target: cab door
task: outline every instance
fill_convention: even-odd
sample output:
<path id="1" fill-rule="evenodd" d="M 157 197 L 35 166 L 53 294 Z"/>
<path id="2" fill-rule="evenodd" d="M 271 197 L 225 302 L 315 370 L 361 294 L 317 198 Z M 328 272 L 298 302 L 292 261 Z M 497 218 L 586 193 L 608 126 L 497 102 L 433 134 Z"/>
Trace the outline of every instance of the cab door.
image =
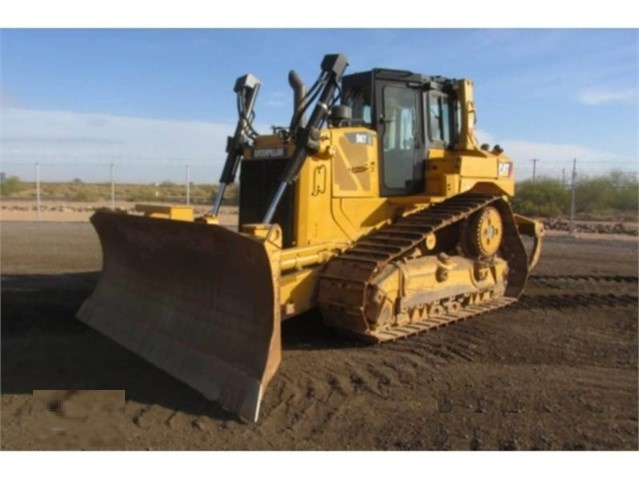
<path id="1" fill-rule="evenodd" d="M 396 82 L 376 82 L 377 112 L 377 127 L 380 140 L 379 150 L 382 161 L 380 172 L 380 189 L 382 196 L 402 196 L 414 194 L 424 190 L 424 176 L 425 146 L 423 120 L 423 106 L 421 89 L 408 87 L 408 85 Z"/>

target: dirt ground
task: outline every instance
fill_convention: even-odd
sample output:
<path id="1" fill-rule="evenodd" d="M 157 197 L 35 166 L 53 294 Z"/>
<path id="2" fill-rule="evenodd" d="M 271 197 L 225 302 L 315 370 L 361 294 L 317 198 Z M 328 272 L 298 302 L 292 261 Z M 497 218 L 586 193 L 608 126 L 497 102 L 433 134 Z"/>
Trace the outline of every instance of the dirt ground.
<path id="1" fill-rule="evenodd" d="M 548 236 L 540 265 L 531 277 L 524 297 L 516 305 L 402 341 L 372 347 L 341 338 L 323 326 L 317 313 L 309 313 L 283 324 L 283 364 L 267 390 L 258 424 L 245 424 L 185 386 L 73 318 L 76 311 L 95 286 L 102 261 L 97 238 L 88 223 L 1 222 L 2 307 L 1 449 L 57 449 L 33 432 L 38 409 L 38 391 L 125 391 L 123 428 L 104 449 L 122 448 L 137 450 L 497 450 L 638 450 L 637 302 L 637 238 L 573 238 L 563 235 Z"/>
<path id="2" fill-rule="evenodd" d="M 125 418 L 124 413 L 125 393 L 121 390 L 34 390 L 31 407 L 31 450 L 121 450 L 125 448 L 124 435 Z"/>

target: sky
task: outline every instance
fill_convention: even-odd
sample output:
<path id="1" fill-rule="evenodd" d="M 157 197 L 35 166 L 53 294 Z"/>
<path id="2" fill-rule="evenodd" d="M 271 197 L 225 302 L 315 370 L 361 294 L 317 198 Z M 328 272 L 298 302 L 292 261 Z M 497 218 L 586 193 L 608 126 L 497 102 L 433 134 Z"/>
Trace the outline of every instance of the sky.
<path id="1" fill-rule="evenodd" d="M 225 138 L 233 133 L 236 117 L 234 82 L 238 76 L 251 72 L 263 82 L 256 105 L 256 126 L 261 133 L 267 133 L 272 125 L 288 125 L 292 109 L 292 93 L 287 81 L 288 70 L 295 69 L 310 86 L 319 73 L 321 60 L 326 53 L 344 53 L 349 60 L 348 74 L 381 66 L 455 78 L 473 78 L 478 116 L 477 133 L 481 142 L 499 143 L 515 161 L 517 180 L 532 176 L 533 158 L 537 158 L 537 175 L 558 178 L 569 173 L 575 157 L 579 175 L 597 175 L 616 169 L 632 173 L 638 171 L 638 121 L 639 29 L 513 29 L 421 28 L 379 29 L 359 28 L 285 29 L 281 28 L 127 29 L 37 29 L 3 28 L 0 32 L 0 91 L 2 172 L 32 181 L 38 161 L 42 181 L 68 181 L 76 177 L 86 181 L 108 181 L 112 162 L 119 182 L 184 182 L 187 163 L 191 182 L 216 184 L 225 158 Z"/>

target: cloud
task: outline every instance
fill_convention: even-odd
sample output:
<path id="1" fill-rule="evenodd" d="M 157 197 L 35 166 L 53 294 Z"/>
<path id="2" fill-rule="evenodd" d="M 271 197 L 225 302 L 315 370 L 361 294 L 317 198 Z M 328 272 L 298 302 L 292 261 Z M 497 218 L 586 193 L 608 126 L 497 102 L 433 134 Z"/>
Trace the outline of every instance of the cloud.
<path id="1" fill-rule="evenodd" d="M 625 156 L 614 152 L 599 150 L 580 145 L 565 143 L 555 143 L 537 142 L 520 139 L 508 139 L 498 140 L 488 132 L 479 129 L 475 132 L 479 143 L 487 143 L 492 146 L 497 143 L 505 150 L 505 154 L 514 159 L 517 173 L 517 181 L 532 176 L 532 159 L 540 160 L 537 164 L 537 174 L 559 178 L 565 171 L 571 171 L 573 159 L 577 159 L 578 170 L 581 174 L 590 175 L 605 174 L 614 169 L 624 171 L 637 172 L 639 168 L 638 157 Z"/>
<path id="2" fill-rule="evenodd" d="M 4 109 L 12 107 L 19 107 L 21 106 L 19 101 L 15 98 L 4 91 L 0 91 L 0 109 Z"/>
<path id="3" fill-rule="evenodd" d="M 476 129 L 475 131 L 475 135 L 479 143 L 482 144 L 486 143 L 488 144 L 492 144 L 496 143 L 496 141 L 493 135 L 492 135 L 486 131 L 481 129 Z"/>
<path id="4" fill-rule="evenodd" d="M 472 50 L 474 54 L 484 53 L 492 59 L 497 59 L 502 62 L 506 59 L 520 59 L 525 56 L 528 60 L 533 57 L 543 55 L 556 50 L 557 46 L 566 39 L 566 31 L 553 29 L 535 30 L 530 31 L 514 29 L 479 29 L 465 32 L 461 29 L 461 34 L 465 35 L 464 40 Z"/>
<path id="5" fill-rule="evenodd" d="M 184 168 L 187 163 L 191 166 L 191 179 L 197 183 L 217 183 L 225 158 L 226 139 L 234 130 L 234 123 L 221 123 L 165 120 L 60 111 L 47 111 L 4 107 L 2 111 L 2 136 L 0 140 L 2 171 L 33 180 L 35 162 L 40 162 L 43 181 L 67 181 L 76 177 L 86 181 L 105 181 L 109 177 L 109 163 L 114 163 L 119 182 L 152 182 L 168 180 L 179 182 L 184 179 Z M 560 176 L 563 169 L 572 168 L 572 159 L 577 157 L 579 171 L 588 174 L 605 173 L 613 169 L 637 172 L 637 158 L 589 148 L 582 145 L 532 142 L 524 139 L 501 139 L 484 130 L 476 130 L 480 143 L 499 144 L 516 162 L 518 179 L 529 177 L 532 171 L 531 158 L 538 158 L 537 171 L 540 175 Z M 259 132 L 269 132 L 267 125 L 255 125 Z"/>
<path id="6" fill-rule="evenodd" d="M 133 181 L 155 181 L 164 179 L 178 171 L 181 176 L 185 163 L 200 165 L 200 169 L 205 175 L 201 182 L 216 182 L 225 158 L 226 138 L 234 131 L 234 124 L 165 120 L 72 112 L 68 111 L 47 111 L 5 107 L 2 111 L 2 135 L 0 142 L 3 171 L 10 171 L 12 167 L 31 165 L 38 161 L 44 165 L 48 163 L 58 165 L 47 169 L 58 180 L 67 180 L 71 177 L 86 177 L 89 181 L 96 170 L 95 165 L 113 163 L 117 165 L 121 178 Z"/>
<path id="7" fill-rule="evenodd" d="M 632 88 L 620 90 L 597 88 L 583 90 L 578 97 L 579 102 L 588 105 L 598 105 L 610 103 L 635 104 L 637 101 L 637 90 Z"/>

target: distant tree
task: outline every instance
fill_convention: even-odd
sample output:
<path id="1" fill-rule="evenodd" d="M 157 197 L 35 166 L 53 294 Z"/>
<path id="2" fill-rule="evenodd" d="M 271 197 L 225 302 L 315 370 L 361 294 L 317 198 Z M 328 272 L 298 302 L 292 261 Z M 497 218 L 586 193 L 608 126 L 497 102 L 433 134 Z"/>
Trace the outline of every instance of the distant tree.
<path id="1" fill-rule="evenodd" d="M 74 178 L 72 181 L 73 184 L 81 184 L 83 183 L 81 179 L 79 178 Z"/>

